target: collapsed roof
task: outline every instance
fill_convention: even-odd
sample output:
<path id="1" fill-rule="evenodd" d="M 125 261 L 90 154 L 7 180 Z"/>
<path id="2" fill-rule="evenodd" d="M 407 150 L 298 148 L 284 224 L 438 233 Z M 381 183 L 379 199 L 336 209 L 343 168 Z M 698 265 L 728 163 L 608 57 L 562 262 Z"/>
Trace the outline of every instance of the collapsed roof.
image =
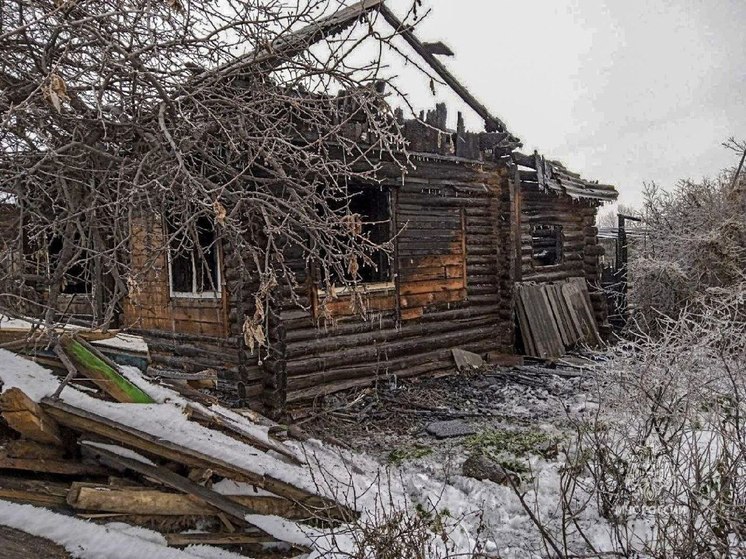
<path id="1" fill-rule="evenodd" d="M 274 66 L 328 37 L 338 34 L 353 25 L 369 12 L 378 11 L 385 20 L 453 91 L 485 121 L 485 128 L 488 133 L 501 133 L 505 135 L 504 145 L 512 150 L 522 145 L 520 139 L 509 132 L 504 122 L 494 115 L 470 93 L 468 89 L 446 69 L 435 56 L 436 51 L 420 41 L 410 28 L 403 23 L 385 4 L 385 0 L 362 0 L 313 23 L 295 32 L 284 35 L 272 43 L 271 47 L 248 55 L 248 61 L 244 56 L 240 64 L 263 64 Z M 591 199 L 603 202 L 615 201 L 619 195 L 614 186 L 602 184 L 584 179 L 578 174 L 571 172 L 561 162 L 548 160 L 537 154 L 529 157 L 514 151 L 513 161 L 534 171 L 523 172 L 526 182 L 538 184 L 543 190 L 566 194 L 575 199 Z"/>

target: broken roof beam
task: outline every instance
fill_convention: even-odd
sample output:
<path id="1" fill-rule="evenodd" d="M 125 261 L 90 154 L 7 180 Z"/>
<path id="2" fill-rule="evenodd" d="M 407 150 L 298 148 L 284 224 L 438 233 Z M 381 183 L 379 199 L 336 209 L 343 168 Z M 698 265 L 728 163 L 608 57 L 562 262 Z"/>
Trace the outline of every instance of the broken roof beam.
<path id="1" fill-rule="evenodd" d="M 487 108 L 483 105 L 460 83 L 416 36 L 409 27 L 404 25 L 385 4 L 381 4 L 379 11 L 384 18 L 402 37 L 425 61 L 455 93 L 485 121 L 485 127 L 488 132 L 507 132 L 507 126 L 498 118 L 492 115 Z M 520 146 L 520 140 L 511 135 L 509 139 L 511 143 Z"/>
<path id="2" fill-rule="evenodd" d="M 274 67 L 294 56 L 327 37 L 339 33 L 354 23 L 362 16 L 382 6 L 384 0 L 363 0 L 348 7 L 339 10 L 297 31 L 282 35 L 272 42 L 269 48 L 251 52 L 232 63 L 222 67 L 221 71 L 236 69 L 241 67 L 260 64 L 266 66 Z"/>

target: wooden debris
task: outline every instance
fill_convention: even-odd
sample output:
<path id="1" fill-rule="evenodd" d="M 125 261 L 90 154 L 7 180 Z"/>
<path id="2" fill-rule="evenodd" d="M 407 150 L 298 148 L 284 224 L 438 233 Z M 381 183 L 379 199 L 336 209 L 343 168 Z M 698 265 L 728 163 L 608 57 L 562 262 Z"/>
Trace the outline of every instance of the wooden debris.
<path id="1" fill-rule="evenodd" d="M 582 278 L 571 278 L 562 285 L 562 292 L 569 307 L 575 311 L 579 325 L 583 335 L 583 341 L 588 345 L 593 347 L 601 345 L 602 343 L 593 312 L 589 294 L 585 282 Z"/>
<path id="2" fill-rule="evenodd" d="M 497 352 L 491 352 L 487 354 L 487 361 L 491 364 L 503 367 L 519 366 L 524 364 L 524 357 L 521 355 L 509 354 Z"/>
<path id="3" fill-rule="evenodd" d="M 215 516 L 218 510 L 189 495 L 169 492 L 155 488 L 130 486 L 126 487 L 79 482 L 71 484 L 66 503 L 77 510 L 126 514 L 176 516 Z M 225 498 L 259 514 L 279 516 L 290 519 L 307 519 L 312 516 L 309 511 L 298 505 L 279 497 L 260 495 L 226 495 Z"/>
<path id="4" fill-rule="evenodd" d="M 315 495 L 268 475 L 259 474 L 223 461 L 221 459 L 149 434 L 145 432 L 123 425 L 109 419 L 63 402 L 46 398 L 41 401 L 41 406 L 61 424 L 78 432 L 98 435 L 155 456 L 159 456 L 192 467 L 210 468 L 217 474 L 230 479 L 247 482 L 267 490 L 275 494 L 297 502 L 312 510 L 318 510 L 321 516 L 353 518 L 357 513 L 330 500 Z"/>
<path id="5" fill-rule="evenodd" d="M 81 445 L 115 463 L 160 482 L 167 486 L 182 492 L 231 516 L 243 524 L 247 515 L 256 514 L 256 511 L 242 505 L 208 488 L 198 484 L 163 467 L 147 463 L 121 454 L 109 447 L 86 441 L 81 441 Z"/>
<path id="6" fill-rule="evenodd" d="M 303 549 L 283 539 L 281 533 L 268 534 L 246 522 L 247 515 L 264 515 L 298 521 L 335 525 L 355 519 L 357 513 L 333 499 L 317 495 L 313 489 L 282 480 L 279 471 L 275 477 L 249 460 L 232 461 L 191 442 L 192 438 L 174 438 L 147 420 L 147 413 L 158 419 L 160 408 L 172 419 L 184 421 L 183 425 L 209 437 L 211 431 L 233 437 L 235 449 L 243 447 L 249 456 L 270 453 L 278 468 L 282 459 L 293 463 L 285 468 L 306 468 L 305 461 L 294 450 L 271 436 L 269 430 L 287 437 L 289 429 L 246 409 L 239 415 L 217 405 L 209 407 L 193 401 L 137 406 L 131 387 L 148 395 L 118 373 L 114 364 L 84 341 L 63 335 L 56 355 L 71 379 L 91 384 L 73 387 L 99 397 L 104 391 L 128 402 L 102 402 L 85 397 L 79 402 L 72 397 L 73 388 L 36 402 L 18 388 L 10 388 L 0 396 L 0 409 L 4 419 L 0 433 L 0 499 L 59 509 L 98 521 L 114 520 L 159 531 L 171 545 L 205 544 L 247 546 L 252 551 L 271 545 L 291 550 Z M 211 488 L 214 475 L 254 488 L 254 492 L 244 490 L 247 486 L 237 486 L 235 495 L 225 495 Z M 204 371 L 185 382 L 209 380 L 213 373 Z M 146 415 L 143 421 L 128 421 L 128 412 Z M 21 387 L 37 380 L 31 376 L 19 379 Z M 186 424 L 188 419 L 199 421 L 203 427 Z M 120 379 L 132 385 L 123 389 Z M 180 388 L 197 392 L 184 383 Z M 38 382 L 49 383 L 53 375 Z M 22 367 L 15 373 L 22 377 Z"/>
<path id="7" fill-rule="evenodd" d="M 254 533 L 170 533 L 163 534 L 169 546 L 208 545 L 237 545 L 271 543 L 276 542 L 276 538 L 264 534 Z"/>
<path id="8" fill-rule="evenodd" d="M 161 382 L 182 396 L 190 400 L 206 405 L 215 405 L 219 403 L 218 398 L 212 395 L 203 393 L 179 381 L 168 379 L 162 379 Z"/>
<path id="9" fill-rule="evenodd" d="M 117 370 L 87 347 L 81 341 L 68 336 L 61 336 L 60 341 L 60 346 L 69 358 L 75 368 L 84 376 L 94 381 L 98 387 L 119 402 L 128 403 L 155 403 L 153 399 L 142 390 L 121 375 Z"/>
<path id="10" fill-rule="evenodd" d="M 11 428 L 27 438 L 45 444 L 62 445 L 63 441 L 57 423 L 46 414 L 39 405 L 32 400 L 18 388 L 14 387 L 5 391 L 0 397 L 0 409 L 3 417 Z"/>
<path id="11" fill-rule="evenodd" d="M 91 465 L 71 460 L 10 458 L 4 450 L 0 450 L 0 470 L 16 470 L 40 473 L 44 473 L 68 476 L 104 476 L 108 475 L 109 471 L 97 465 Z"/>
<path id="12" fill-rule="evenodd" d="M 196 418 L 223 429 L 240 440 L 244 441 L 251 445 L 264 451 L 272 450 L 287 458 L 292 462 L 299 465 L 306 462 L 294 453 L 287 447 L 281 443 L 270 440 L 263 440 L 258 438 L 243 428 L 230 417 L 216 410 L 203 407 L 198 407 L 194 405 L 188 405 L 187 409 L 191 417 Z"/>
<path id="13" fill-rule="evenodd" d="M 63 458 L 65 451 L 64 447 L 39 443 L 35 441 L 23 439 L 9 440 L 4 443 L 3 447 L 8 457 L 12 458 L 33 459 L 41 460 L 48 459 L 58 460 Z"/>
<path id="14" fill-rule="evenodd" d="M 566 350 L 580 343 L 595 347 L 602 343 L 595 320 L 589 295 L 584 278 L 570 278 L 561 282 L 537 284 L 529 282 L 516 285 L 516 312 L 526 355 L 543 359 L 555 360 L 565 355 Z"/>
<path id="15" fill-rule="evenodd" d="M 0 499 L 26 504 L 31 504 L 37 506 L 52 507 L 56 508 L 65 506 L 67 497 L 69 490 L 69 485 L 62 483 L 45 481 L 31 480 L 14 477 L 2 476 L 0 479 Z"/>
<path id="16" fill-rule="evenodd" d="M 459 372 L 472 372 L 480 369 L 485 366 L 485 361 L 480 355 L 457 348 L 452 348 L 452 354 L 457 368 Z"/>

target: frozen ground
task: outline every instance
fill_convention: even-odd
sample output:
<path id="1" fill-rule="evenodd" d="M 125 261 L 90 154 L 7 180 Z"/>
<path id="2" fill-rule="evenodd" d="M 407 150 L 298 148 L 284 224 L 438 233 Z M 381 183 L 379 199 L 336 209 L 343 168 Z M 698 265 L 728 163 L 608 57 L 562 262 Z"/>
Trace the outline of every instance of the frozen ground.
<path id="1" fill-rule="evenodd" d="M 402 545 L 408 542 L 426 549 L 425 559 L 484 557 L 514 559 L 547 556 L 527 509 L 551 525 L 558 521 L 560 472 L 564 439 L 574 420 L 596 413 L 599 388 L 596 372 L 573 370 L 524 370 L 494 369 L 471 375 L 428 379 L 329 398 L 323 408 L 307 418 L 302 426 L 316 437 L 304 443 L 288 441 L 287 450 L 305 458 L 308 466 L 295 466 L 274 455 L 260 453 L 218 433 L 203 433 L 204 428 L 185 419 L 183 399 L 168 389 L 149 385 L 136 371 L 126 368 L 125 373 L 159 403 L 136 405 L 140 413 L 131 414 L 133 404 L 118 404 L 94 399 L 69 386 L 62 394 L 63 400 L 139 429 L 176 441 L 251 470 L 291 482 L 314 493 L 329 496 L 361 512 L 361 519 L 334 531 L 298 525 L 275 517 L 249 517 L 246 521 L 285 541 L 301 544 L 312 550 L 306 559 L 362 557 L 357 550 Z M 0 525 L 47 537 L 64 546 L 73 557 L 110 557 L 114 548 L 138 551 L 130 557 L 229 557 L 218 550 L 190 548 L 181 552 L 164 546 L 160 534 L 112 525 L 101 526 L 41 509 L 0 501 Z M 59 380 L 39 366 L 0 349 L 0 376 L 6 387 L 18 386 L 36 400 L 53 392 Z M 474 453 L 485 453 L 516 475 L 514 483 L 526 492 L 523 504 L 514 489 L 505 484 L 461 475 L 463 462 Z M 426 428 L 432 421 L 457 420 L 473 431 L 473 435 L 440 440 L 426 433 Z M 608 535 L 591 506 L 577 519 L 598 548 L 607 548 Z M 222 417 L 250 431 L 257 438 L 266 439 L 266 431 L 225 409 Z M 417 557 L 408 546 L 401 553 L 387 557 Z M 344 450 L 322 441 L 331 439 L 343 442 Z"/>
<path id="2" fill-rule="evenodd" d="M 462 375 L 415 381 L 329 398 L 324 407 L 304 423 L 303 427 L 320 437 L 331 437 L 348 445 L 353 451 L 369 454 L 392 478 L 376 482 L 375 491 L 385 495 L 393 485 L 402 491 L 410 509 L 425 511 L 450 526 L 448 535 L 454 547 L 463 553 L 478 550 L 482 557 L 523 558 L 547 556 L 537 530 L 511 486 L 463 476 L 462 465 L 470 454 L 485 453 L 518 473 L 516 481 L 526 494 L 526 504 L 548 523 L 559 522 L 559 488 L 563 446 L 574 422 L 597 412 L 599 391 L 602 384 L 594 370 L 563 369 L 532 374 L 495 368 L 484 374 Z M 428 434 L 426 428 L 432 421 L 459 420 L 473 429 L 474 435 L 441 439 Z M 608 548 L 608 533 L 591 507 L 579 521 L 598 548 Z M 447 550 L 441 549 L 432 556 L 446 557 Z"/>

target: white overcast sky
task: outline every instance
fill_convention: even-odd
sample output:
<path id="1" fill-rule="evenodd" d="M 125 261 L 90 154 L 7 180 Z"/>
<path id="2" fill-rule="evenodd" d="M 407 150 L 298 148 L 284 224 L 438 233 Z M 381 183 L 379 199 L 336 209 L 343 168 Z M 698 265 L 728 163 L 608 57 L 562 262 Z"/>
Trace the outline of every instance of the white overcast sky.
<path id="1" fill-rule="evenodd" d="M 655 181 L 666 188 L 674 185 L 678 179 L 711 176 L 726 167 L 736 165 L 736 155 L 720 146 L 730 135 L 746 140 L 746 0 L 423 0 L 423 8 L 432 10 L 416 30 L 422 41 L 444 41 L 457 55 L 440 59 L 497 116 L 506 122 L 511 131 L 522 139 L 525 153 L 536 149 L 548 157 L 559 159 L 583 177 L 617 185 L 622 203 L 639 205 L 643 181 Z M 436 101 L 447 101 L 450 111 L 463 110 L 470 129 L 479 130 L 483 123 L 444 86 L 438 86 L 434 99 L 426 81 L 412 66 L 406 68 L 387 55 L 400 84 L 411 92 L 411 100 L 420 108 L 431 108 Z M 393 9 L 411 0 L 388 0 Z"/>

